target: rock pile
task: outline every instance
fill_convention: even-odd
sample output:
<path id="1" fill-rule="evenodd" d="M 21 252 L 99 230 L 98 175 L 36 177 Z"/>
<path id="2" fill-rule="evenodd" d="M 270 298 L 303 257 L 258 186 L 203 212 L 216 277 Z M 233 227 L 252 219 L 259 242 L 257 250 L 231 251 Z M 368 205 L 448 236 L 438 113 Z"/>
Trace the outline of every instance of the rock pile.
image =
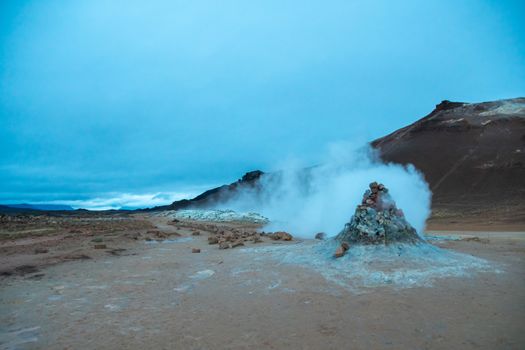
<path id="1" fill-rule="evenodd" d="M 362 203 L 358 205 L 354 214 L 350 221 L 338 235 L 336 239 L 343 243 L 352 244 L 372 244 L 407 243 L 417 243 L 422 241 L 414 228 L 407 222 L 402 211 L 397 208 L 387 189 L 384 185 L 374 182 L 369 185 L 370 189 L 366 191 L 363 197 Z"/>
<path id="2" fill-rule="evenodd" d="M 282 231 L 277 231 L 279 232 L 269 233 L 264 233 L 262 234 L 273 240 L 277 240 L 290 241 L 293 239 L 293 236 L 290 234 L 286 232 Z"/>
<path id="3" fill-rule="evenodd" d="M 294 236 L 286 232 L 281 231 L 272 233 L 259 232 L 253 231 L 245 231 L 236 229 L 230 230 L 232 231 L 219 230 L 215 232 L 215 234 L 208 237 L 208 244 L 218 244 L 219 249 L 223 249 L 234 248 L 240 246 L 244 246 L 244 242 L 263 243 L 262 237 L 267 237 L 273 240 L 292 241 Z"/>
<path id="4" fill-rule="evenodd" d="M 229 231 L 221 230 L 217 230 L 214 235 L 208 236 L 208 244 L 218 244 L 220 249 L 224 249 L 233 248 L 244 245 L 244 242 L 251 241 L 255 243 L 263 242 L 262 241 L 260 234 L 256 232 L 251 231 L 235 230 Z"/>

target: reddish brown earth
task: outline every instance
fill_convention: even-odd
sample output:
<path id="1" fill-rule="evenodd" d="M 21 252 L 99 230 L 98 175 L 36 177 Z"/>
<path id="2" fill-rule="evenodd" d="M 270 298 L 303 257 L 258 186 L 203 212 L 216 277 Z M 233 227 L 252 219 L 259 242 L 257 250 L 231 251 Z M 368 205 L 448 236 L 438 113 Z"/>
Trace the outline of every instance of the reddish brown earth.
<path id="1" fill-rule="evenodd" d="M 63 232 L 61 228 L 77 226 L 76 218 L 65 219 L 49 234 L 15 239 L 16 229 L 10 225 L 9 238 L 2 241 L 1 265 L 10 264 L 16 274 L 0 277 L 0 349 L 172 349 L 284 349 L 521 349 L 525 339 L 523 320 L 525 316 L 525 241 L 523 233 L 433 233 L 457 238 L 433 243 L 453 251 L 471 254 L 495 264 L 501 272 L 485 272 L 459 278 L 442 278 L 429 287 L 397 288 L 387 286 L 372 288 L 358 295 L 327 280 L 316 271 L 297 265 L 277 264 L 264 253 L 245 249 L 283 245 L 292 248 L 298 241 L 275 241 L 263 236 L 263 243 L 245 242 L 245 246 L 224 250 L 208 243 L 208 238 L 222 231 L 231 234 L 242 231 L 251 232 L 258 227 L 252 224 L 234 223 L 172 222 L 169 218 L 150 216 L 131 216 L 122 221 L 115 220 L 92 235 L 89 229 L 74 235 Z M 179 239 L 181 243 L 155 243 L 158 237 Z M 66 254 L 86 254 L 90 259 L 63 259 Z M 47 248 L 49 252 L 35 254 L 35 248 Z M 106 249 L 94 249 L 95 244 L 106 244 Z M 16 269 L 16 263 L 34 268 Z M 40 219 L 45 229 L 47 219 Z"/>
<path id="2" fill-rule="evenodd" d="M 432 216 L 429 221 L 429 228 L 457 228 L 467 225 L 473 228 L 495 229 L 502 226 L 509 230 L 525 230 L 525 127 L 525 98 L 514 99 L 472 104 L 443 101 L 427 116 L 410 125 L 372 142 L 372 146 L 379 150 L 382 161 L 413 165 L 422 172 L 432 191 Z"/>

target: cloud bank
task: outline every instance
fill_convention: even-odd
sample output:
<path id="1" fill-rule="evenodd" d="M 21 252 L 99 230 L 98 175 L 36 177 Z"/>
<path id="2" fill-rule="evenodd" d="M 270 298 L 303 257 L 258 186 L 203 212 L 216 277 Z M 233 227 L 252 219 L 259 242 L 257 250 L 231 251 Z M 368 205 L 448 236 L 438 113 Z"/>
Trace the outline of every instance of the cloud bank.
<path id="1" fill-rule="evenodd" d="M 178 200 L 194 197 L 197 192 L 166 192 L 144 193 L 113 193 L 100 194 L 93 197 L 83 199 L 63 200 L 64 199 L 56 200 L 34 201 L 29 200 L 7 201 L 6 204 L 18 204 L 22 202 L 34 204 L 47 204 L 68 205 L 75 209 L 101 210 L 122 209 L 127 209 L 131 210 L 135 209 L 152 207 L 169 204 Z"/>

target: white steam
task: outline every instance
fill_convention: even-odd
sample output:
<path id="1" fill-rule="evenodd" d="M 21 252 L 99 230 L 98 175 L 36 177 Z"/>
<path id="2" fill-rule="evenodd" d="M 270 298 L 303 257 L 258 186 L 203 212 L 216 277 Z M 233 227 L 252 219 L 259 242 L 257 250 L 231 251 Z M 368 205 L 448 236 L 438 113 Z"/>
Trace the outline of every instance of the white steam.
<path id="1" fill-rule="evenodd" d="M 425 222 L 430 212 L 431 193 L 421 174 L 412 166 L 405 167 L 398 165 L 380 163 L 371 148 L 357 149 L 347 144 L 337 144 L 331 146 L 321 166 L 307 168 L 297 160 L 288 161 L 282 171 L 261 177 L 261 189 L 246 189 L 219 207 L 243 211 L 255 211 L 269 218 L 271 222 L 267 230 L 284 230 L 302 238 L 312 238 L 318 232 L 324 232 L 329 236 L 335 236 L 350 219 L 354 212 L 370 182 L 376 181 L 384 184 L 389 190 L 398 207 L 403 210 L 408 221 L 421 233 L 425 226 Z"/>

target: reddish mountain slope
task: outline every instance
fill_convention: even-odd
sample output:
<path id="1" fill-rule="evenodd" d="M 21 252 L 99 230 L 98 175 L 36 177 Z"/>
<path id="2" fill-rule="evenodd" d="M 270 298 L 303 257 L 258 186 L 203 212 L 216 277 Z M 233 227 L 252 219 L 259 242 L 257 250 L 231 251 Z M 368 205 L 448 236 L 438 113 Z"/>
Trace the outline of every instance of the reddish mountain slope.
<path id="1" fill-rule="evenodd" d="M 480 225 L 508 223 L 525 225 L 525 97 L 506 100 L 472 104 L 443 101 L 429 115 L 410 125 L 372 142 L 372 146 L 378 149 L 383 161 L 405 164 L 411 163 L 423 173 L 433 193 L 433 222 L 454 224 L 467 221 L 472 224 L 478 220 Z"/>

